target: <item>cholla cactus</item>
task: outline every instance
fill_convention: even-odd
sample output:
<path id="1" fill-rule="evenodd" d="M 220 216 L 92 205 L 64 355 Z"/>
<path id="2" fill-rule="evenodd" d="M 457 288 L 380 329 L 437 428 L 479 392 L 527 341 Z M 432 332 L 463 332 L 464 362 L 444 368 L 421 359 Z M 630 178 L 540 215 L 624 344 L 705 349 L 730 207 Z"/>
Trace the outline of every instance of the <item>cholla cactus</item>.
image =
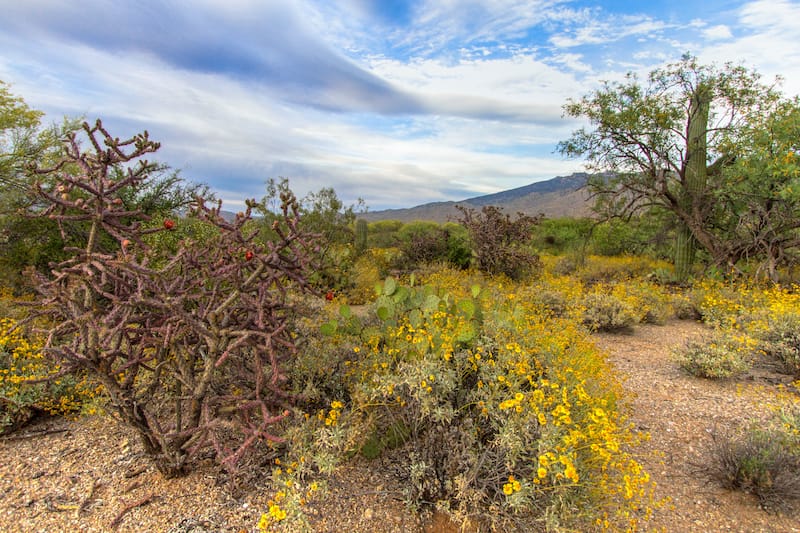
<path id="1" fill-rule="evenodd" d="M 111 137 L 98 120 L 94 128 L 84 123 L 83 130 L 92 147 L 83 152 L 74 134 L 67 141 L 67 155 L 56 168 L 36 170 L 55 178 L 52 189 L 38 188 L 47 207 L 43 214 L 63 223 L 81 221 L 89 225 L 81 248 L 72 248 L 73 257 L 53 267 L 49 276 L 39 274 L 41 312 L 56 324 L 49 332 L 45 350 L 59 361 L 66 371 L 83 369 L 104 386 L 121 420 L 137 430 L 148 454 L 162 473 L 170 477 L 184 471 L 199 451 L 212 447 L 220 463 L 231 470 L 257 440 L 281 440 L 271 427 L 289 415 L 290 395 L 282 389 L 281 361 L 295 352 L 295 346 L 289 329 L 290 307 L 286 296 L 291 289 L 310 290 L 306 277 L 314 240 L 298 228 L 298 206 L 290 192 L 282 196 L 283 217 L 272 225 L 278 238 L 263 245 L 255 241 L 256 232 L 244 233 L 253 203 L 231 223 L 220 217 L 220 205 L 209 209 L 199 197 L 194 210 L 200 219 L 217 228 L 214 238 L 203 242 L 183 241 L 172 258 L 163 257 L 143 238 L 149 233 L 174 230 L 176 222 L 168 218 L 159 227 L 147 227 L 148 217 L 136 209 L 124 209 L 121 195 L 137 190 L 157 166 L 139 158 L 159 148 L 145 133 L 124 141 Z M 102 236 L 120 243 L 115 251 L 103 251 L 99 245 Z"/>

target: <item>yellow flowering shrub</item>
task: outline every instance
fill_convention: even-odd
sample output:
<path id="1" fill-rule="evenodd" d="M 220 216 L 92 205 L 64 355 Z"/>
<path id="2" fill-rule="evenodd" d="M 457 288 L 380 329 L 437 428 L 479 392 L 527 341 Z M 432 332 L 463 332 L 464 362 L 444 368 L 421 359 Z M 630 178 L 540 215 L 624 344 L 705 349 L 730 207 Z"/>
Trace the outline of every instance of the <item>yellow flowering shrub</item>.
<path id="1" fill-rule="evenodd" d="M 652 259 L 645 256 L 599 256 L 591 255 L 586 257 L 583 263 L 574 274 L 586 283 L 621 281 L 644 277 L 655 272 L 672 272 L 672 266 L 665 261 Z"/>
<path id="2" fill-rule="evenodd" d="M 618 332 L 627 331 L 639 321 L 635 304 L 629 299 L 619 295 L 621 291 L 602 283 L 593 286 L 591 291 L 587 292 L 583 299 L 584 312 L 582 323 L 592 331 Z"/>
<path id="3" fill-rule="evenodd" d="M 690 374 L 699 377 L 717 379 L 734 377 L 747 371 L 750 366 L 749 362 L 754 345 L 754 341 L 745 335 L 738 335 L 729 331 L 716 331 L 712 335 L 696 340 L 690 340 L 675 351 L 676 358 L 681 368 Z"/>
<path id="4" fill-rule="evenodd" d="M 412 279 L 408 286 L 387 279 L 373 307 L 373 315 L 355 326 L 349 309 L 340 305 L 337 324 L 325 323 L 328 347 L 343 358 L 346 345 L 351 355 L 339 362 L 345 384 L 342 400 L 329 401 L 305 418 L 314 436 L 309 455 L 361 452 L 371 457 L 403 444 L 408 463 L 406 473 L 407 499 L 412 506 L 434 501 L 449 508 L 455 515 L 477 517 L 498 528 L 528 515 L 533 521 L 544 516 L 564 525 L 588 524 L 602 514 L 612 529 L 635 528 L 638 519 L 647 515 L 652 502 L 650 479 L 630 452 L 641 437 L 626 423 L 619 406 L 621 388 L 584 328 L 573 319 L 580 310 L 581 284 L 547 274 L 527 287 L 502 277 L 490 278 L 474 273 L 445 269 L 426 274 L 421 285 Z M 537 296 L 545 286 L 564 301 L 558 314 Z"/>
<path id="5" fill-rule="evenodd" d="M 304 511 L 307 506 L 325 494 L 325 483 L 309 480 L 310 468 L 305 456 L 299 456 L 297 460 L 285 462 L 276 457 L 272 473 L 272 483 L 275 491 L 272 497 L 267 503 L 267 511 L 262 514 L 257 524 L 258 531 L 280 532 L 293 533 L 299 531 L 312 531 L 311 526 Z"/>
<path id="6" fill-rule="evenodd" d="M 800 376 L 800 298 L 800 293 L 797 286 L 764 285 L 745 281 L 741 282 L 724 282 L 716 280 L 704 280 L 693 285 L 690 295 L 705 322 L 719 330 L 730 331 L 751 354 L 761 353 L 773 358 L 782 364 L 787 372 Z"/>
<path id="7" fill-rule="evenodd" d="M 675 315 L 672 306 L 672 297 L 660 285 L 641 279 L 634 279 L 625 282 L 615 284 L 611 292 L 615 297 L 624 302 L 634 311 L 637 323 L 663 324 L 669 317 Z"/>
<path id="8" fill-rule="evenodd" d="M 0 433 L 12 430 L 22 425 L 38 412 L 42 412 L 54 415 L 71 413 L 80 411 L 87 402 L 101 393 L 101 389 L 85 379 L 79 379 L 72 375 L 58 376 L 58 368 L 43 356 L 41 340 L 27 336 L 15 320 L 10 318 L 0 318 Z"/>

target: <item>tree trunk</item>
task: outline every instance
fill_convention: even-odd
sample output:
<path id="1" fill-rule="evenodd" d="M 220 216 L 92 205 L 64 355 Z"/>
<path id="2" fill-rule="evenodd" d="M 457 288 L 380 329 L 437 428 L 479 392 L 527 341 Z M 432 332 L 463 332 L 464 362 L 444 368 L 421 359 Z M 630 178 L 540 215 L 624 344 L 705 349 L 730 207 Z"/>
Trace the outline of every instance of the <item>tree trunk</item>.
<path id="1" fill-rule="evenodd" d="M 678 281 L 685 282 L 689 277 L 695 256 L 696 248 L 696 241 L 690 227 L 696 225 L 703 226 L 706 216 L 704 196 L 707 183 L 707 133 L 711 99 L 711 93 L 708 87 L 701 83 L 694 91 L 690 104 L 687 128 L 687 144 L 683 190 L 683 211 L 686 217 L 679 221 L 679 225 L 675 248 L 675 270 Z"/>

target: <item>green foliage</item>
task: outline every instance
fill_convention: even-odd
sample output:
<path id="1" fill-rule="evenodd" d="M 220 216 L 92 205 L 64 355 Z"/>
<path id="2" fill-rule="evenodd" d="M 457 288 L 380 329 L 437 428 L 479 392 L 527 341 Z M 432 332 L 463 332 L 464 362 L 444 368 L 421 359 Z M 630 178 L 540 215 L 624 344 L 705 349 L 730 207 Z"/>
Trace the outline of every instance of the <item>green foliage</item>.
<path id="1" fill-rule="evenodd" d="M 447 234 L 447 262 L 453 267 L 461 269 L 465 269 L 470 266 L 472 259 L 472 250 L 468 231 L 463 225 L 450 222 L 443 224 L 443 229 Z"/>
<path id="2" fill-rule="evenodd" d="M 750 351 L 746 341 L 741 337 L 740 338 L 724 331 L 716 333 L 710 337 L 697 340 L 691 340 L 675 352 L 678 362 L 682 369 L 693 376 L 714 379 L 721 379 L 734 377 L 747 371 L 750 367 L 749 355 Z"/>
<path id="3" fill-rule="evenodd" d="M 617 386 L 609 382 L 608 370 L 586 335 L 571 319 L 556 320 L 531 298 L 540 288 L 495 283 L 475 274 L 444 270 L 427 275 L 420 286 L 413 278 L 408 285 L 389 277 L 377 286 L 378 296 L 369 315 L 356 320 L 350 307 L 333 307 L 333 321 L 323 322 L 324 342 L 328 349 L 323 369 L 305 374 L 303 389 L 316 400 L 306 418 L 308 427 L 302 442 L 316 442 L 306 454 L 328 463 L 332 454 L 403 457 L 402 474 L 408 502 L 417 507 L 435 502 L 460 516 L 471 516 L 489 528 L 534 523 L 546 514 L 562 525 L 591 521 L 609 506 L 623 502 L 626 511 L 609 511 L 610 520 L 628 520 L 647 497 L 647 476 L 622 447 L 636 440 L 619 422 L 616 404 Z M 342 399 L 343 408 L 332 418 L 322 387 Z M 345 390 L 330 385 L 336 375 L 345 379 Z"/>
<path id="4" fill-rule="evenodd" d="M 185 181 L 177 171 L 171 171 L 166 165 L 160 164 L 141 183 L 134 187 L 121 191 L 119 197 L 125 209 L 139 211 L 146 216 L 173 216 L 186 211 L 201 198 L 205 201 L 214 201 L 214 196 L 210 191 L 207 185 Z M 112 179 L 116 181 L 123 179 L 124 170 L 116 167 L 112 172 Z"/>
<path id="5" fill-rule="evenodd" d="M 648 255 L 659 258 L 668 257 L 671 251 L 670 240 L 671 235 L 666 229 L 667 225 L 663 215 L 659 216 L 659 212 L 652 212 L 645 215 L 634 216 L 628 220 L 614 218 L 593 226 L 588 250 L 597 255 L 609 256 L 630 255 Z"/>
<path id="6" fill-rule="evenodd" d="M 40 272 L 47 272 L 51 265 L 66 259 L 65 247 L 78 246 L 86 239 L 90 226 L 85 219 L 67 220 L 57 220 L 37 216 L 42 207 L 35 193 L 37 183 L 46 189 L 55 187 L 51 173 L 30 173 L 31 167 L 50 168 L 59 163 L 63 155 L 65 141 L 80 128 L 79 122 L 67 120 L 62 125 L 43 128 L 39 125 L 40 112 L 29 109 L 20 98 L 12 97 L 0 81 L 0 226 L 3 236 L 0 240 L 0 272 L 8 284 L 19 290 L 25 287 L 27 279 L 22 272 L 31 267 Z M 208 199 L 212 197 L 205 185 L 186 183 L 177 172 L 170 172 L 166 166 L 154 164 L 147 178 L 117 195 L 118 206 L 132 212 L 137 210 L 146 216 L 175 217 L 199 196 Z M 119 241 L 102 230 L 97 237 L 98 248 L 107 252 L 119 250 Z M 77 175 L 85 171 L 79 164 L 71 163 L 60 166 L 59 172 Z M 111 167 L 109 178 L 114 181 L 122 180 L 127 169 Z M 87 191 L 60 191 L 86 201 L 92 194 Z"/>
<path id="7" fill-rule="evenodd" d="M 580 129 L 558 147 L 563 154 L 586 157 L 593 170 L 613 173 L 597 176 L 589 184 L 598 199 L 597 209 L 608 216 L 624 216 L 657 208 L 671 214 L 678 232 L 675 249 L 678 280 L 686 281 L 695 244 L 705 250 L 713 263 L 719 266 L 734 265 L 742 259 L 758 257 L 767 272 L 774 277 L 778 263 L 789 261 L 786 251 L 797 247 L 796 230 L 788 221 L 798 204 L 779 193 L 795 179 L 794 148 L 798 123 L 798 100 L 786 100 L 774 87 L 761 83 L 759 74 L 736 65 L 701 65 L 689 55 L 675 63 L 653 71 L 644 83 L 631 73 L 625 83 L 605 83 L 602 88 L 564 106 L 568 115 L 587 118 L 596 129 Z"/>
<path id="8" fill-rule="evenodd" d="M 368 223 L 368 246 L 372 248 L 390 248 L 398 246 L 399 242 L 399 230 L 404 226 L 403 222 L 396 220 L 385 220 Z"/>
<path id="9" fill-rule="evenodd" d="M 349 285 L 350 270 L 357 255 L 354 246 L 354 227 L 358 214 L 366 210 L 362 199 L 347 207 L 341 201 L 333 188 L 325 187 L 316 192 L 309 192 L 299 203 L 300 222 L 302 231 L 317 237 L 318 247 L 314 254 L 316 267 L 311 280 L 315 286 L 324 290 L 344 290 Z M 279 182 L 271 178 L 267 182 L 267 191 L 257 207 L 263 216 L 261 241 L 267 242 L 273 239 L 274 233 L 271 227 L 280 208 L 280 198 L 291 192 L 288 178 L 281 178 Z"/>
<path id="10" fill-rule="evenodd" d="M 58 225 L 52 220 L 33 220 L 26 216 L 26 211 L 36 202 L 32 191 L 34 180 L 27 173 L 28 168 L 36 164 L 51 164 L 61 153 L 61 137 L 77 127 L 74 122 L 67 121 L 60 127 L 41 128 L 40 120 L 44 113 L 29 108 L 22 98 L 12 95 L 7 85 L 0 81 L 0 236 L 0 275 L 6 284 L 20 291 L 25 285 L 23 273 L 26 267 L 47 268 L 50 261 L 58 261 L 64 257 L 61 241 L 58 237 Z M 72 234 L 72 225 L 67 226 L 67 235 Z"/>
<path id="11" fill-rule="evenodd" d="M 590 218 L 559 218 L 555 219 L 545 218 L 533 230 L 533 243 L 535 247 L 543 252 L 558 255 L 583 250 L 586 246 L 592 231 L 594 223 Z"/>
<path id="12" fill-rule="evenodd" d="M 15 187 L 24 189 L 27 185 L 24 179 L 24 171 L 26 166 L 36 161 L 49 146 L 49 142 L 43 142 L 38 130 L 43 113 L 29 108 L 22 98 L 13 95 L 6 84 L 0 80 L 0 186 L 5 190 L 10 190 Z"/>
<path id="13" fill-rule="evenodd" d="M 798 261 L 798 230 L 796 222 L 800 214 L 800 156 L 797 152 L 797 140 L 800 136 L 800 99 L 779 102 L 765 119 L 749 123 L 735 147 L 738 155 L 734 163 L 724 168 L 724 179 L 714 184 L 713 201 L 717 207 L 715 222 L 727 235 L 734 259 L 759 260 L 756 273 L 775 281 L 779 278 L 779 268 L 796 265 Z"/>

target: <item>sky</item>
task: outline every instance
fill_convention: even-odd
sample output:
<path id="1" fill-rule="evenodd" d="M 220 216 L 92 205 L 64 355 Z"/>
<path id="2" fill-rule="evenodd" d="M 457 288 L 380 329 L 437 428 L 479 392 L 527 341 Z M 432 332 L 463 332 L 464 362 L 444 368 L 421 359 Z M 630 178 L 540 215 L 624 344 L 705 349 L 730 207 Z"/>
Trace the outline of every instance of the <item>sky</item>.
<path id="1" fill-rule="evenodd" d="M 286 177 L 298 197 L 330 186 L 348 206 L 361 197 L 371 211 L 480 196 L 583 170 L 582 161 L 563 157 L 554 148 L 583 123 L 563 115 L 563 104 L 597 89 L 602 81 L 622 80 L 627 72 L 646 73 L 691 52 L 703 63 L 736 62 L 757 70 L 768 80 L 780 74 L 785 95 L 800 95 L 800 1 L 636 0 L 589 1 L 537 0 L 0 0 L 0 78 L 32 107 L 46 112 L 46 122 L 60 122 L 63 116 L 101 120 L 114 136 L 124 138 L 145 130 L 162 145 L 155 158 L 179 170 L 185 179 L 208 184 L 229 209 L 237 209 L 246 198 L 263 198 L 267 179 Z"/>

